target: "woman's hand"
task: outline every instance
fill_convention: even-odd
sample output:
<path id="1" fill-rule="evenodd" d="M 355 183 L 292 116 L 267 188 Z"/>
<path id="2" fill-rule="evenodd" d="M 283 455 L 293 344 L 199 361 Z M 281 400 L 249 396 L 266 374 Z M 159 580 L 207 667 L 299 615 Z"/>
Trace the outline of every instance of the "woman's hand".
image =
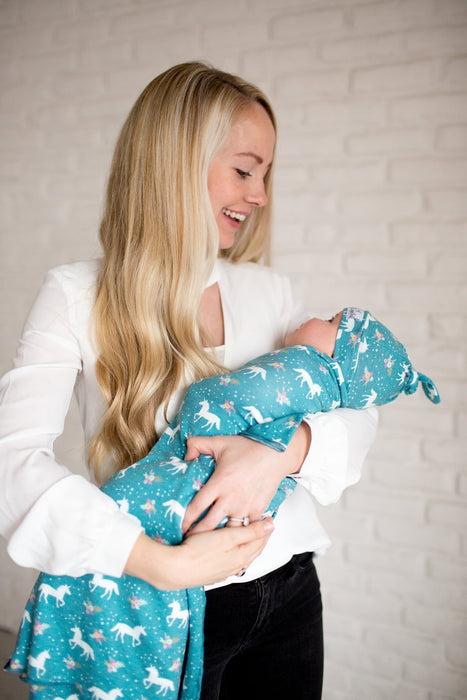
<path id="1" fill-rule="evenodd" d="M 161 590 L 172 590 L 212 584 L 223 580 L 229 576 L 238 574 L 245 568 L 260 554 L 267 542 L 274 528 L 272 519 L 268 518 L 251 524 L 247 527 L 223 529 L 199 534 L 190 534 L 180 545 L 170 546 L 156 542 L 143 533 L 138 538 L 131 552 L 124 572 L 142 579 Z"/>
<path id="2" fill-rule="evenodd" d="M 182 525 L 183 532 L 188 531 L 206 509 L 211 508 L 205 516 L 190 532 L 197 533 L 215 529 L 227 515 L 240 520 L 246 516 L 252 521 L 260 519 L 275 493 L 281 480 L 289 474 L 298 472 L 308 451 L 311 438 L 310 429 L 306 423 L 301 423 L 285 452 L 279 452 L 267 446 L 242 436 L 234 436 L 192 437 L 188 439 L 185 460 L 190 461 L 202 454 L 209 454 L 216 460 L 215 471 L 205 485 L 201 488 L 187 507 Z M 240 523 L 230 521 L 231 525 Z"/>

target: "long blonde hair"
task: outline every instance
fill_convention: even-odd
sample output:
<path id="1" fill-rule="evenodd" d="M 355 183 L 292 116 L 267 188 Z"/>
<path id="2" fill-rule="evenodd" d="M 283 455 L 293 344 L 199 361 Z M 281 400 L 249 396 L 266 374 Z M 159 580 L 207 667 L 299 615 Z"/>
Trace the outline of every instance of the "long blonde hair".
<path id="1" fill-rule="evenodd" d="M 100 233 L 103 255 L 92 319 L 94 338 L 98 351 L 96 375 L 108 405 L 101 429 L 89 446 L 89 461 L 98 481 L 144 457 L 157 439 L 155 424 L 156 412 L 161 405 L 166 415 L 168 400 L 179 384 L 219 372 L 219 366 L 211 352 L 203 347 L 202 329 L 198 326 L 197 316 L 202 293 L 218 252 L 218 231 L 209 198 L 207 183 L 209 166 L 241 110 L 254 102 L 260 102 L 276 127 L 273 110 L 262 92 L 242 79 L 197 62 L 175 66 L 154 79 L 143 91 L 128 116 L 117 142 L 110 172 Z M 259 261 L 269 254 L 270 206 L 252 212 L 234 247 L 223 254 L 233 261 Z M 271 198 L 271 173 L 266 178 L 266 192 Z"/>

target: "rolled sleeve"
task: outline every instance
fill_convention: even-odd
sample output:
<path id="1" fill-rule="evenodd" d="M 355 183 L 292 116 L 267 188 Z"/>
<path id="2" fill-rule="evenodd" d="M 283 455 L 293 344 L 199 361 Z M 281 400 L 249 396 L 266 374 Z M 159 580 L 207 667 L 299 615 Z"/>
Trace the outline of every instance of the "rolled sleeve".
<path id="1" fill-rule="evenodd" d="M 309 491 L 320 504 L 327 505 L 338 501 L 345 488 L 358 482 L 361 477 L 363 463 L 376 435 L 378 416 L 375 407 L 360 411 L 352 409 L 341 408 L 325 413 L 319 413 L 306 417 L 306 422 L 310 426 L 312 437 L 310 449 L 299 474 L 295 476 L 296 480 Z"/>
<path id="2" fill-rule="evenodd" d="M 71 475 L 57 482 L 41 496 L 23 519 L 9 541 L 8 552 L 14 561 L 22 566 L 41 569 L 49 574 L 79 576 L 89 573 L 101 573 L 118 577 L 122 574 L 131 549 L 142 530 L 139 520 L 132 515 L 121 511 L 115 501 L 79 475 Z"/>

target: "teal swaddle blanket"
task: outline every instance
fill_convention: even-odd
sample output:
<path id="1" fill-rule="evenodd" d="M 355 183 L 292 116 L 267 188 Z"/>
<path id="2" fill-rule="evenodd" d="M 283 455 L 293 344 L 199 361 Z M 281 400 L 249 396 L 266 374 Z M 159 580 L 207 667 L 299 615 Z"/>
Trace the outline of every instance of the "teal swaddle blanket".
<path id="1" fill-rule="evenodd" d="M 183 539 L 181 524 L 187 505 L 216 468 L 213 458 L 203 455 L 191 462 L 185 462 L 186 440 L 191 435 L 225 435 L 242 434 L 283 452 L 305 415 L 344 405 L 357 408 L 386 403 L 403 391 L 411 394 L 421 377 L 428 397 L 435 402 L 440 399 L 432 381 L 412 369 L 404 348 L 370 313 L 346 308 L 339 330 L 333 359 L 308 346 L 289 347 L 258 357 L 236 371 L 198 381 L 189 387 L 180 410 L 146 458 L 114 475 L 102 488 L 124 511 L 136 516 L 147 534 L 163 544 L 178 545 Z M 34 686 L 36 698 L 108 700 L 119 698 L 139 700 L 156 695 L 169 699 L 196 700 L 200 694 L 203 664 L 203 629 L 205 598 L 202 587 L 163 592 L 136 578 L 124 575 L 119 579 L 96 574 L 79 577 L 39 575 L 26 607 L 15 651 L 6 668 Z M 292 477 L 283 479 L 265 514 L 273 516 L 296 483 Z"/>

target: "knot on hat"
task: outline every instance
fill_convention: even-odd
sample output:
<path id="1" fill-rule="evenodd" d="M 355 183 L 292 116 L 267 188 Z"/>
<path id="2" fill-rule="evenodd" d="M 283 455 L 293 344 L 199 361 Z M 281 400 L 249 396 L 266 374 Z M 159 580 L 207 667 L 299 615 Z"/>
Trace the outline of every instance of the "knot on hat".
<path id="1" fill-rule="evenodd" d="M 418 372 L 411 366 L 407 366 L 407 372 L 404 387 L 404 392 L 409 395 L 415 393 L 420 383 L 421 383 L 424 392 L 429 400 L 436 404 L 440 402 L 440 398 L 439 393 L 433 381 L 427 376 Z"/>

